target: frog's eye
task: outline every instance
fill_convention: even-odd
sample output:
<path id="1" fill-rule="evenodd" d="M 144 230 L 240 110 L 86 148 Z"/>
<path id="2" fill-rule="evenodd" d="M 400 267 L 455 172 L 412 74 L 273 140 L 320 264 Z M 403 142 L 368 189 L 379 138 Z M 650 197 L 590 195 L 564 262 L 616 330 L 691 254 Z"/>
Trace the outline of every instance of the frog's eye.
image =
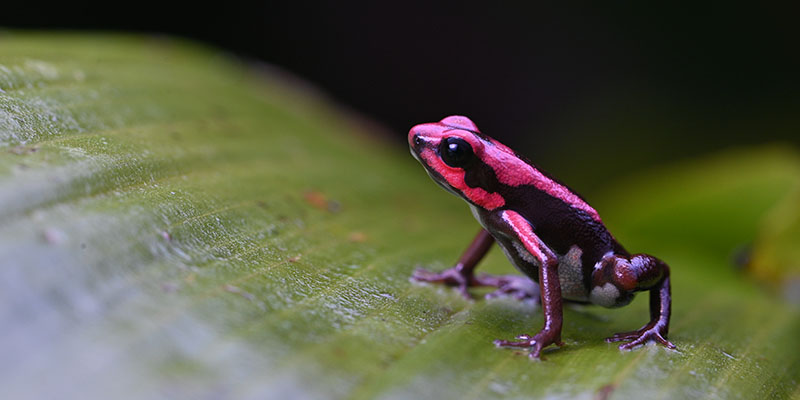
<path id="1" fill-rule="evenodd" d="M 473 150 L 471 145 L 463 139 L 456 137 L 449 137 L 441 142 L 439 151 L 442 159 L 448 166 L 457 168 L 465 166 L 474 156 Z"/>

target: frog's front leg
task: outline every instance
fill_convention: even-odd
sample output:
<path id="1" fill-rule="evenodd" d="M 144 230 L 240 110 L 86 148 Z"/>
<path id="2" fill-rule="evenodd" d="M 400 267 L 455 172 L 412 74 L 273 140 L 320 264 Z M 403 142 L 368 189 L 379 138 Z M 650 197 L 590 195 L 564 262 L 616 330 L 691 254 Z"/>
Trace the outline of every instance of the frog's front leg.
<path id="1" fill-rule="evenodd" d="M 532 337 L 524 334 L 517 337 L 518 341 L 496 340 L 495 344 L 500 347 L 523 347 L 531 349 L 530 358 L 539 358 L 542 349 L 552 344 L 563 346 L 561 339 L 561 334 L 563 318 L 561 288 L 558 273 L 558 259 L 555 253 L 535 234 L 531 225 L 523 216 L 516 212 L 509 210 L 504 210 L 493 215 L 491 219 L 493 224 L 514 243 L 519 243 L 538 262 L 539 284 L 541 295 L 541 302 L 544 315 L 544 325 L 541 331 Z"/>
<path id="2" fill-rule="evenodd" d="M 653 340 L 673 350 L 675 346 L 667 340 L 671 309 L 670 271 L 667 264 L 652 256 L 644 254 L 638 254 L 628 257 L 617 255 L 608 255 L 601 260 L 596 267 L 592 279 L 593 288 L 590 295 L 590 299 L 593 303 L 608 307 L 622 306 L 631 301 L 634 292 L 650 290 L 650 321 L 638 330 L 627 332 L 618 333 L 606 339 L 607 342 L 630 341 L 619 346 L 621 350 L 628 350 Z"/>
<path id="3" fill-rule="evenodd" d="M 468 291 L 468 287 L 498 287 L 497 291 L 490 293 L 486 297 L 495 297 L 501 294 L 507 294 L 519 299 L 538 297 L 538 286 L 526 277 L 511 275 L 492 275 L 484 274 L 475 276 L 474 271 L 478 263 L 488 252 L 495 240 L 487 230 L 481 229 L 453 267 L 437 273 L 421 268 L 416 269 L 411 277 L 418 281 L 440 283 L 452 286 L 456 286 L 458 290 L 465 298 L 470 299 L 471 297 Z"/>

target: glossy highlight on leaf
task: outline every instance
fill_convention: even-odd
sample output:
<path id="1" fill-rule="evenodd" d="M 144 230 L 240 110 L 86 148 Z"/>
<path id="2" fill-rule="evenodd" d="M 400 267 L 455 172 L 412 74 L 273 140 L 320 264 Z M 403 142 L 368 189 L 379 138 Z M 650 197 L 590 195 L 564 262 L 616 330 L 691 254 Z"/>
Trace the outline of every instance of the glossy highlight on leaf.
<path id="1" fill-rule="evenodd" d="M 543 316 L 534 304 L 505 298 L 467 302 L 455 291 L 408 281 L 416 266 L 438 271 L 449 266 L 479 227 L 462 203 L 433 185 L 406 151 L 369 137 L 368 126 L 311 91 L 289 85 L 279 75 L 249 67 L 209 49 L 176 40 L 136 36 L 1 33 L 0 38 L 0 361 L 0 385 L 6 398 L 313 398 L 394 399 L 595 398 L 786 398 L 798 395 L 800 318 L 797 309 L 765 291 L 730 263 L 737 248 L 753 242 L 764 217 L 797 186 L 800 168 L 796 150 L 779 148 L 743 149 L 642 174 L 589 198 L 611 229 L 631 250 L 657 254 L 672 266 L 674 312 L 669 336 L 678 351 L 649 346 L 625 353 L 602 341 L 610 333 L 637 328 L 648 320 L 646 295 L 625 308 L 570 307 L 565 310 L 564 349 L 544 352 L 542 362 L 531 362 L 523 352 L 496 350 L 491 341 L 540 328 Z M 485 272 L 512 273 L 509 264 L 495 249 L 481 267 Z"/>

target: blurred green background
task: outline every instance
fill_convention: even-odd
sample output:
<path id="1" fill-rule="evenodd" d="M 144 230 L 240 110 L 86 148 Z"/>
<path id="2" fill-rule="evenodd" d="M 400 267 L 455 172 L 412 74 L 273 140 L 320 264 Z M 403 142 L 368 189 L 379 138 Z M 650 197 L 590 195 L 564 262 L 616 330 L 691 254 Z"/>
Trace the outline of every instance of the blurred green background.
<path id="1" fill-rule="evenodd" d="M 411 1 L 388 3 L 359 0 L 348 2 L 233 2 L 221 7 L 214 5 L 185 6 L 147 0 L 109 5 L 101 2 L 41 3 L 12 2 L 0 17 L 0 25 L 10 28 L 127 31 L 192 38 L 256 62 L 263 62 L 306 80 L 339 103 L 381 126 L 384 135 L 403 147 L 405 134 L 412 125 L 454 114 L 468 115 L 487 133 L 519 150 L 584 194 L 602 187 L 610 178 L 641 168 L 737 146 L 778 142 L 800 145 L 800 77 L 800 56 L 795 49 L 800 30 L 795 22 L 797 5 L 702 2 L 689 5 L 636 3 L 600 4 L 589 2 L 549 3 L 518 1 L 500 3 Z"/>

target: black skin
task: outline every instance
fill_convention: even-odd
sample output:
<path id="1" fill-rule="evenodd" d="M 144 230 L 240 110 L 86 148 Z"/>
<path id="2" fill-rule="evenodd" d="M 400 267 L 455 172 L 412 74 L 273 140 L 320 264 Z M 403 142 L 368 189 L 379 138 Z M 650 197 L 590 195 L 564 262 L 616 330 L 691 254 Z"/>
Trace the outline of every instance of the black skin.
<path id="1" fill-rule="evenodd" d="M 527 185 L 513 187 L 499 183 L 490 167 L 477 158 L 465 166 L 465 181 L 471 187 L 480 187 L 491 193 L 502 193 L 506 204 L 500 209 L 486 210 L 474 205 L 478 219 L 484 228 L 480 231 L 454 267 L 438 273 L 418 269 L 412 277 L 419 281 L 435 282 L 456 286 L 462 295 L 469 298 L 468 288 L 475 286 L 498 287 L 497 291 L 489 295 L 508 294 L 518 298 L 540 296 L 545 322 L 543 329 L 534 336 L 520 335 L 517 341 L 495 340 L 497 346 L 531 348 L 531 358 L 539 358 L 543 348 L 553 344 L 562 346 L 561 335 L 563 320 L 561 288 L 558 272 L 558 255 L 566 254 L 572 246 L 578 246 L 582 251 L 581 259 L 583 282 L 587 295 L 594 287 L 602 287 L 609 282 L 617 288 L 619 295 L 612 307 L 624 306 L 631 301 L 635 292 L 650 291 L 650 321 L 637 331 L 618 333 L 605 340 L 609 342 L 630 341 L 619 346 L 624 350 L 631 349 L 653 340 L 671 349 L 676 348 L 667 338 L 671 310 L 670 271 L 666 263 L 650 255 L 628 253 L 607 230 L 603 223 L 595 220 L 586 212 L 574 208 L 560 199 Z M 540 249 L 544 257 L 535 264 L 522 259 L 512 244 L 519 241 L 514 231 L 500 216 L 503 210 L 511 210 L 523 216 L 530 224 L 541 245 Z M 495 241 L 506 250 L 511 262 L 528 277 L 540 285 L 539 293 L 528 284 L 526 278 L 518 276 L 505 276 L 475 275 L 474 269 Z M 425 166 L 438 184 L 444 181 L 436 172 Z M 466 196 L 460 195 L 469 202 Z"/>

